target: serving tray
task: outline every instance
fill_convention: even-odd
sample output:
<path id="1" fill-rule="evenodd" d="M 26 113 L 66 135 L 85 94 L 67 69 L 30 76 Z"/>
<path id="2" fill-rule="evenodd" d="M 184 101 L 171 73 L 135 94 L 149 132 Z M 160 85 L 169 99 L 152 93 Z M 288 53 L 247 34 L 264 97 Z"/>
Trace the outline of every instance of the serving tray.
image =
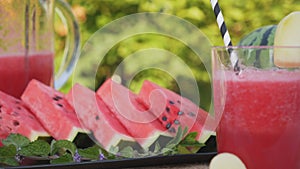
<path id="1" fill-rule="evenodd" d="M 211 136 L 207 141 L 205 146 L 196 153 L 192 154 L 182 154 L 166 156 L 155 156 L 142 158 L 126 159 L 111 160 L 93 161 L 76 163 L 56 164 L 50 164 L 32 165 L 24 166 L 10 167 L 6 167 L 6 169 L 81 169 L 85 168 L 92 169 L 99 169 L 97 168 L 106 169 L 115 169 L 126 168 L 143 167 L 158 166 L 165 165 L 188 164 L 196 163 L 205 164 L 209 164 L 212 158 L 217 154 L 216 145 L 216 140 L 215 136 Z"/>
<path id="2" fill-rule="evenodd" d="M 46 169 L 81 169 L 85 168 L 94 169 L 95 168 L 116 169 L 134 167 L 144 167 L 153 166 L 166 165 L 195 163 L 199 163 L 208 164 L 210 161 L 216 154 L 215 152 L 206 152 L 206 153 L 184 154 L 180 155 L 164 156 L 156 156 L 144 158 L 127 159 L 117 160 L 107 160 L 91 162 L 70 163 L 64 164 L 58 164 L 52 165 L 48 164 L 40 165 L 20 166 L 16 167 L 9 167 L 6 169 L 37 169 L 41 168 Z"/>

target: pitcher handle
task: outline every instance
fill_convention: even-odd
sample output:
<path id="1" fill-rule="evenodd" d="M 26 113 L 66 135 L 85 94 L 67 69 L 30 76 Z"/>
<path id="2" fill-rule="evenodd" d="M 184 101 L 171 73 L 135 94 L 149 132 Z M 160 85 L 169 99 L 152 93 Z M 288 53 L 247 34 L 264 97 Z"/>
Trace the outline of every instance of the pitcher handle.
<path id="1" fill-rule="evenodd" d="M 58 15 L 68 28 L 68 34 L 66 38 L 66 45 L 64 51 L 63 56 L 58 72 L 55 73 L 54 84 L 54 88 L 57 89 L 61 88 L 67 81 L 70 76 L 71 75 L 75 65 L 78 60 L 80 51 L 80 35 L 79 26 L 76 20 L 68 3 L 63 0 L 55 0 L 55 10 Z"/>

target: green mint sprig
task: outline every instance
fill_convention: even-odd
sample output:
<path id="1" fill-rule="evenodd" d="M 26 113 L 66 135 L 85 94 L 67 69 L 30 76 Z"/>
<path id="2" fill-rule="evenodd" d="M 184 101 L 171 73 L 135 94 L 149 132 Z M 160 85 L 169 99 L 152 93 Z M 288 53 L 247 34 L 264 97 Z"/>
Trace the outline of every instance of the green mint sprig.
<path id="1" fill-rule="evenodd" d="M 155 156 L 169 155 L 191 153 L 195 153 L 195 150 L 199 150 L 200 147 L 204 146 L 204 144 L 198 143 L 196 140 L 197 132 L 192 132 L 187 134 L 187 128 L 183 129 L 179 126 L 176 136 L 169 141 L 165 146 L 161 146 L 157 141 L 154 146 L 154 150 L 150 151 L 151 150 L 138 151 L 129 146 L 122 148 L 112 146 L 109 151 L 104 150 L 104 149 L 97 145 L 85 148 L 78 148 L 73 142 L 66 140 L 52 140 L 50 144 L 44 140 L 38 140 L 30 142 L 28 138 L 19 134 L 11 134 L 5 139 L 1 141 L 3 145 L 0 149 L 0 166 L 19 166 L 25 158 L 35 160 L 44 160 L 49 161 L 50 164 L 73 163 L 85 161 L 94 161 L 110 159 L 135 158 Z"/>

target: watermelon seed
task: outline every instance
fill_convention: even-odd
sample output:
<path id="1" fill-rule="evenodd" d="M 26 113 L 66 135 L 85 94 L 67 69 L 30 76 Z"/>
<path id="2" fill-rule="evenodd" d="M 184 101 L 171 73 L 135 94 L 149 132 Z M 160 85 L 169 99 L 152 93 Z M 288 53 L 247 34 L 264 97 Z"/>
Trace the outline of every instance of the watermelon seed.
<path id="1" fill-rule="evenodd" d="M 166 111 L 169 113 L 170 112 L 170 108 L 168 107 L 166 107 Z"/>
<path id="2" fill-rule="evenodd" d="M 18 126 L 20 123 L 18 121 L 14 120 L 13 123 L 14 126 Z"/>
<path id="3" fill-rule="evenodd" d="M 171 123 L 167 123 L 166 127 L 168 130 L 171 126 Z"/>
<path id="4" fill-rule="evenodd" d="M 94 118 L 97 120 L 99 120 L 100 119 L 98 115 Z"/>
<path id="5" fill-rule="evenodd" d="M 169 102 L 170 104 L 174 104 L 174 102 L 170 100 Z"/>
<path id="6" fill-rule="evenodd" d="M 53 100 L 58 101 L 62 99 L 62 97 L 57 95 L 53 97 Z"/>
<path id="7" fill-rule="evenodd" d="M 162 119 L 163 121 L 167 121 L 167 117 L 165 116 L 163 116 Z"/>
<path id="8" fill-rule="evenodd" d="M 12 115 L 14 116 L 18 116 L 20 114 L 17 112 L 13 112 Z"/>
<path id="9" fill-rule="evenodd" d="M 174 124 L 178 124 L 176 125 L 180 124 L 179 120 L 174 120 Z"/>
<path id="10" fill-rule="evenodd" d="M 185 113 L 181 111 L 180 112 L 179 110 L 178 115 L 183 115 Z"/>
<path id="11" fill-rule="evenodd" d="M 19 110 L 21 110 L 21 107 L 19 106 L 15 107 Z"/>
<path id="12" fill-rule="evenodd" d="M 7 128 L 6 126 L 7 130 L 12 131 L 12 128 L 11 128 L 7 126 Z"/>
<path id="13" fill-rule="evenodd" d="M 192 117 L 195 117 L 197 115 L 195 113 L 191 112 L 189 112 L 188 115 Z"/>
<path id="14" fill-rule="evenodd" d="M 27 116 L 32 119 L 33 119 L 35 118 L 31 115 Z"/>
<path id="15" fill-rule="evenodd" d="M 169 132 L 174 133 L 176 133 L 176 129 L 173 127 L 169 129 Z"/>
<path id="16" fill-rule="evenodd" d="M 181 104 L 181 101 L 179 100 L 177 100 L 177 103 Z"/>
<path id="17" fill-rule="evenodd" d="M 20 101 L 16 100 L 18 101 L 15 101 L 16 104 L 20 104 Z"/>
<path id="18" fill-rule="evenodd" d="M 63 105 L 59 103 L 57 103 L 58 106 L 63 107 Z"/>

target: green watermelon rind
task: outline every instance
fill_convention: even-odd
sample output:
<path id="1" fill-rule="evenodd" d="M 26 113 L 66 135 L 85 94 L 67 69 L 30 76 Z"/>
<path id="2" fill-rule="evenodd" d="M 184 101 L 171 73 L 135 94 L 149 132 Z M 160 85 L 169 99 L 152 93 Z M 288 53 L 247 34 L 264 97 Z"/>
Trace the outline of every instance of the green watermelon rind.
<path id="1" fill-rule="evenodd" d="M 277 27 L 277 25 L 269 25 L 257 29 L 251 32 L 242 38 L 238 44 L 238 46 L 273 46 L 274 44 L 274 40 L 275 34 Z"/>
<path id="2" fill-rule="evenodd" d="M 257 29 L 244 36 L 238 44 L 238 46 L 246 47 L 253 46 L 273 46 L 274 44 L 274 40 L 275 34 L 277 27 L 277 25 L 269 25 Z M 263 50 L 253 49 L 254 50 L 244 49 L 246 50 L 240 49 L 242 50 L 238 51 L 242 53 L 238 54 L 243 65 L 248 66 L 253 66 L 263 68 L 270 68 L 274 66 L 272 58 L 272 53 L 271 53 L 267 50 L 261 49 Z"/>

